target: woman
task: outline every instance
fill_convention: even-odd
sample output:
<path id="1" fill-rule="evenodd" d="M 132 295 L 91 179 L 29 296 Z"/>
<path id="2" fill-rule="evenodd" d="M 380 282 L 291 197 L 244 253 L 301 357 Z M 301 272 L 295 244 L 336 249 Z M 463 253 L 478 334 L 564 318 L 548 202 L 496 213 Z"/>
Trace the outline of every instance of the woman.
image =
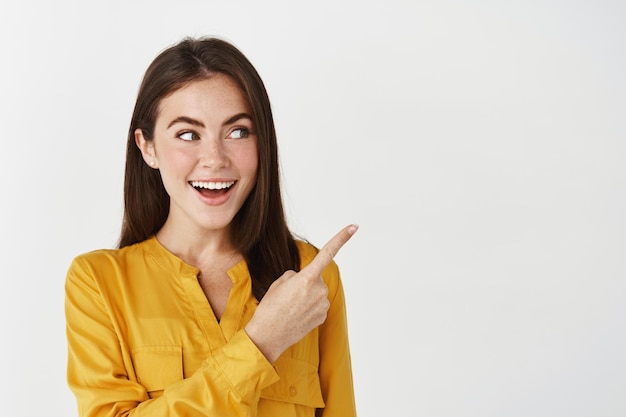
<path id="1" fill-rule="evenodd" d="M 125 210 L 119 249 L 94 251 L 77 257 L 69 269 L 66 284 L 66 309 L 68 348 L 68 382 L 76 397 L 81 417 L 109 416 L 355 416 L 355 410 L 343 290 L 333 256 L 358 228 L 354 224 L 343 229 L 319 251 L 305 242 L 294 240 L 286 224 L 280 193 L 276 138 L 269 101 L 262 81 L 251 63 L 232 45 L 216 38 L 186 39 L 162 52 L 149 66 L 140 88 L 129 130 L 124 192 Z"/>

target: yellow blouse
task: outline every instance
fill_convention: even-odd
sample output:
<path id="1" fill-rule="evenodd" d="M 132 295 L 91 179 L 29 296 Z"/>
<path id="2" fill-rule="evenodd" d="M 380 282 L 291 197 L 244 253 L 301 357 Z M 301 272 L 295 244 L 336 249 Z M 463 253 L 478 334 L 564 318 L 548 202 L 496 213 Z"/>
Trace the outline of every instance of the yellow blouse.
<path id="1" fill-rule="evenodd" d="M 233 283 L 225 313 L 218 322 L 197 280 L 199 270 L 187 264 L 164 248 L 154 236 L 146 241 L 118 250 L 99 250 L 75 257 L 67 274 L 65 305 L 68 347 L 68 384 L 76 397 L 80 417 L 145 416 L 240 416 L 277 417 L 298 416 L 349 417 L 356 416 L 343 290 L 337 265 L 333 263 L 321 274 L 329 289 L 330 308 L 326 322 L 283 353 L 274 364 L 270 364 L 251 341 L 243 329 L 254 313 L 258 303 L 251 293 L 251 281 L 246 262 L 242 261 L 227 272 Z M 298 241 L 303 266 L 309 263 L 317 251 L 310 245 Z"/>

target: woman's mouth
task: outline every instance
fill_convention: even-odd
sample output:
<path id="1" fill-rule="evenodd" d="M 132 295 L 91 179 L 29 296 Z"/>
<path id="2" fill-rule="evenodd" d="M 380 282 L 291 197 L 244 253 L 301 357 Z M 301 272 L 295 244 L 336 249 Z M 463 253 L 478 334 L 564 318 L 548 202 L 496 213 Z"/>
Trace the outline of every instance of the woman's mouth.
<path id="1" fill-rule="evenodd" d="M 200 193 L 208 197 L 214 197 L 223 194 L 227 193 L 230 188 L 237 182 L 235 181 L 190 181 L 190 185 Z"/>

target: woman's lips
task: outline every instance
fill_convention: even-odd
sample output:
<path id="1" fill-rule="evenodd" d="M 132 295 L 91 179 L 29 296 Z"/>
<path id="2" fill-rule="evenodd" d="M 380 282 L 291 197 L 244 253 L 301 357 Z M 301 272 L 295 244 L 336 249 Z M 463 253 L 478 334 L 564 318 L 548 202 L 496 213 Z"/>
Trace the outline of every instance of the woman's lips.
<path id="1" fill-rule="evenodd" d="M 214 181 L 190 181 L 190 185 L 195 189 L 203 203 L 210 205 L 219 205 L 225 203 L 228 199 L 232 190 L 237 182 L 233 180 L 218 180 Z"/>

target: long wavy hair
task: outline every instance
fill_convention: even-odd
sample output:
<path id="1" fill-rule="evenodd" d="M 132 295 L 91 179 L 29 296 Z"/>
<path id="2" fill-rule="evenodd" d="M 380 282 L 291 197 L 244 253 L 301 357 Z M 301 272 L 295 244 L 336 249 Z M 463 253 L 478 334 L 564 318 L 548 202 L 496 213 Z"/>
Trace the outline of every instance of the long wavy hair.
<path id="1" fill-rule="evenodd" d="M 299 270 L 300 259 L 294 238 L 287 226 L 281 196 L 276 135 L 270 103 L 265 87 L 257 71 L 245 56 L 234 45 L 221 39 L 204 37 L 200 38 L 186 38 L 161 52 L 148 67 L 139 90 L 128 133 L 124 186 L 124 214 L 119 244 L 120 248 L 140 242 L 152 236 L 164 225 L 169 213 L 170 199 L 163 185 L 159 171 L 147 166 L 135 141 L 135 130 L 140 129 L 148 142 L 154 139 L 154 130 L 160 102 L 164 98 L 191 82 L 206 79 L 218 72 L 230 77 L 239 85 L 250 107 L 258 142 L 258 166 L 256 183 L 247 199 L 232 221 L 231 238 L 234 245 L 245 257 L 252 279 L 252 292 L 258 300 L 262 298 L 273 281 L 288 269 Z"/>

